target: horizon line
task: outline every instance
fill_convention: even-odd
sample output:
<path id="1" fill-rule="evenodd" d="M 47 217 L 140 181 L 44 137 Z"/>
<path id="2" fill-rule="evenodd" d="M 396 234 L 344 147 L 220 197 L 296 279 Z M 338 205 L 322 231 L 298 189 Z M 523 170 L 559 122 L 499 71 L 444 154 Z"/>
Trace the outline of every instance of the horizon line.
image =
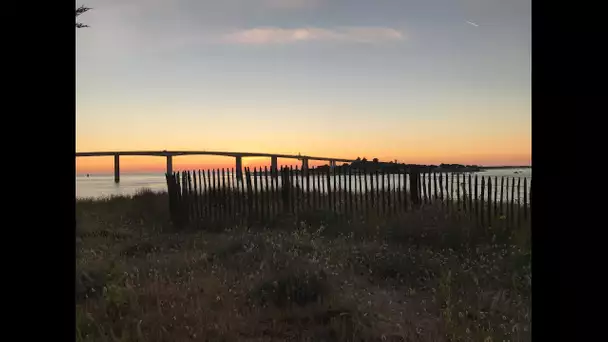
<path id="1" fill-rule="evenodd" d="M 449 163 L 451 165 L 476 166 L 483 169 L 512 168 L 532 168 L 532 165 L 496 165 L 492 166 L 478 165 L 469 164 Z M 163 170 L 159 168 L 158 170 L 143 169 L 139 170 L 121 170 L 121 174 L 125 174 L 129 173 L 133 174 L 140 173 L 161 173 L 165 174 Z M 209 168 L 202 167 L 198 168 L 187 168 L 181 169 L 178 171 L 199 170 L 212 170 L 225 169 L 229 171 L 234 168 L 226 167 L 217 167 Z M 113 175 L 114 172 L 111 170 L 106 171 L 86 172 L 76 172 L 75 175 L 98 174 L 104 174 Z M 399 164 L 412 165 L 431 166 L 436 164 L 418 164 L 396 163 Z M 320 166 L 329 166 L 327 164 Z M 391 162 L 383 162 L 389 164 Z M 436 165 L 437 166 L 441 165 L 441 163 Z"/>

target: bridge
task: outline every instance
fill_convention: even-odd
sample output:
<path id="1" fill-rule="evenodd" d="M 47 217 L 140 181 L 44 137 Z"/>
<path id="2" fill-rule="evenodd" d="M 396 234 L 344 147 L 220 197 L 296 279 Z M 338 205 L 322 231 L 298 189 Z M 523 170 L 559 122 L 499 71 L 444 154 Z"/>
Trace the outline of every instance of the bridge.
<path id="1" fill-rule="evenodd" d="M 193 155 L 207 155 L 231 157 L 235 158 L 235 166 L 237 179 L 242 179 L 242 159 L 249 157 L 266 157 L 271 159 L 271 170 L 276 176 L 278 169 L 278 158 L 302 160 L 302 171 L 305 172 L 308 170 L 308 162 L 311 160 L 324 161 L 328 161 L 331 168 L 335 167 L 337 162 L 345 162 L 349 163 L 356 160 L 350 159 L 322 157 L 299 155 L 276 154 L 264 153 L 240 152 L 204 151 L 122 151 L 100 152 L 76 152 L 75 157 L 89 157 L 114 156 L 114 179 L 116 183 L 120 183 L 120 156 L 153 156 L 166 158 L 166 173 L 173 173 L 173 157 Z"/>

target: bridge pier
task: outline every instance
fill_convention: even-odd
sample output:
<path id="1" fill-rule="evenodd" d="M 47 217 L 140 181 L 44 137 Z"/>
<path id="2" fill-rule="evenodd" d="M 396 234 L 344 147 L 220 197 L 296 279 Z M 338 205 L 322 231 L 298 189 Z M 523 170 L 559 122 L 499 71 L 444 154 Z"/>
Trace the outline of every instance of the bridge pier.
<path id="1" fill-rule="evenodd" d="M 166 173 L 169 175 L 173 174 L 172 159 L 172 155 L 167 155 L 166 158 Z"/>
<path id="2" fill-rule="evenodd" d="M 238 181 L 242 181 L 243 180 L 242 165 L 242 158 L 241 156 L 237 156 L 235 157 L 236 161 L 236 167 L 235 165 L 236 176 Z"/>
<path id="3" fill-rule="evenodd" d="M 309 159 L 307 158 L 303 158 L 302 161 L 302 166 L 301 168 L 302 172 L 302 176 L 306 177 L 308 173 L 309 163 Z"/>
<path id="4" fill-rule="evenodd" d="M 119 154 L 115 154 L 114 157 L 114 179 L 115 183 L 119 183 L 120 181 L 120 162 L 119 158 L 120 156 Z"/>
<path id="5" fill-rule="evenodd" d="M 271 166 L 270 168 L 272 177 L 277 177 L 278 175 L 278 157 L 274 156 L 271 156 Z"/>

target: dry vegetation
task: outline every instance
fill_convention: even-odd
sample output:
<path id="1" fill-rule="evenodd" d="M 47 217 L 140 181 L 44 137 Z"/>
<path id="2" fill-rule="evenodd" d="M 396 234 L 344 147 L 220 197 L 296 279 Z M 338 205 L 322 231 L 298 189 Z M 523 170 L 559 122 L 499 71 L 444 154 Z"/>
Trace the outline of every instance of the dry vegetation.
<path id="1" fill-rule="evenodd" d="M 529 341 L 531 326 L 531 281 L 529 228 L 508 233 L 501 222 L 490 228 L 478 229 L 464 218 L 430 206 L 388 222 L 323 222 L 322 215 L 285 219 L 281 227 L 272 229 L 229 227 L 220 232 L 188 231 L 173 233 L 168 214 L 166 194 L 142 192 L 132 198 L 120 197 L 98 200 L 79 200 L 76 206 L 77 231 L 76 236 L 76 341 Z"/>

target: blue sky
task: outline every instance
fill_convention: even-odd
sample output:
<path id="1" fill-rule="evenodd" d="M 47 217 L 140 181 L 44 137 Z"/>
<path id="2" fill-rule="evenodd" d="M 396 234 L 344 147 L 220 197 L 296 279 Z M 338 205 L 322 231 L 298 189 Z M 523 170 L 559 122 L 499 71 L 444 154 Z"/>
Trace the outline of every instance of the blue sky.
<path id="1" fill-rule="evenodd" d="M 488 164 L 529 163 L 531 151 L 531 5 L 529 0 L 334 0 L 146 0 L 94 0 L 78 3 L 94 8 L 78 18 L 91 27 L 77 30 L 77 150 L 177 149 L 242 150 L 287 153 L 374 155 L 381 158 L 433 162 L 479 161 Z"/>

